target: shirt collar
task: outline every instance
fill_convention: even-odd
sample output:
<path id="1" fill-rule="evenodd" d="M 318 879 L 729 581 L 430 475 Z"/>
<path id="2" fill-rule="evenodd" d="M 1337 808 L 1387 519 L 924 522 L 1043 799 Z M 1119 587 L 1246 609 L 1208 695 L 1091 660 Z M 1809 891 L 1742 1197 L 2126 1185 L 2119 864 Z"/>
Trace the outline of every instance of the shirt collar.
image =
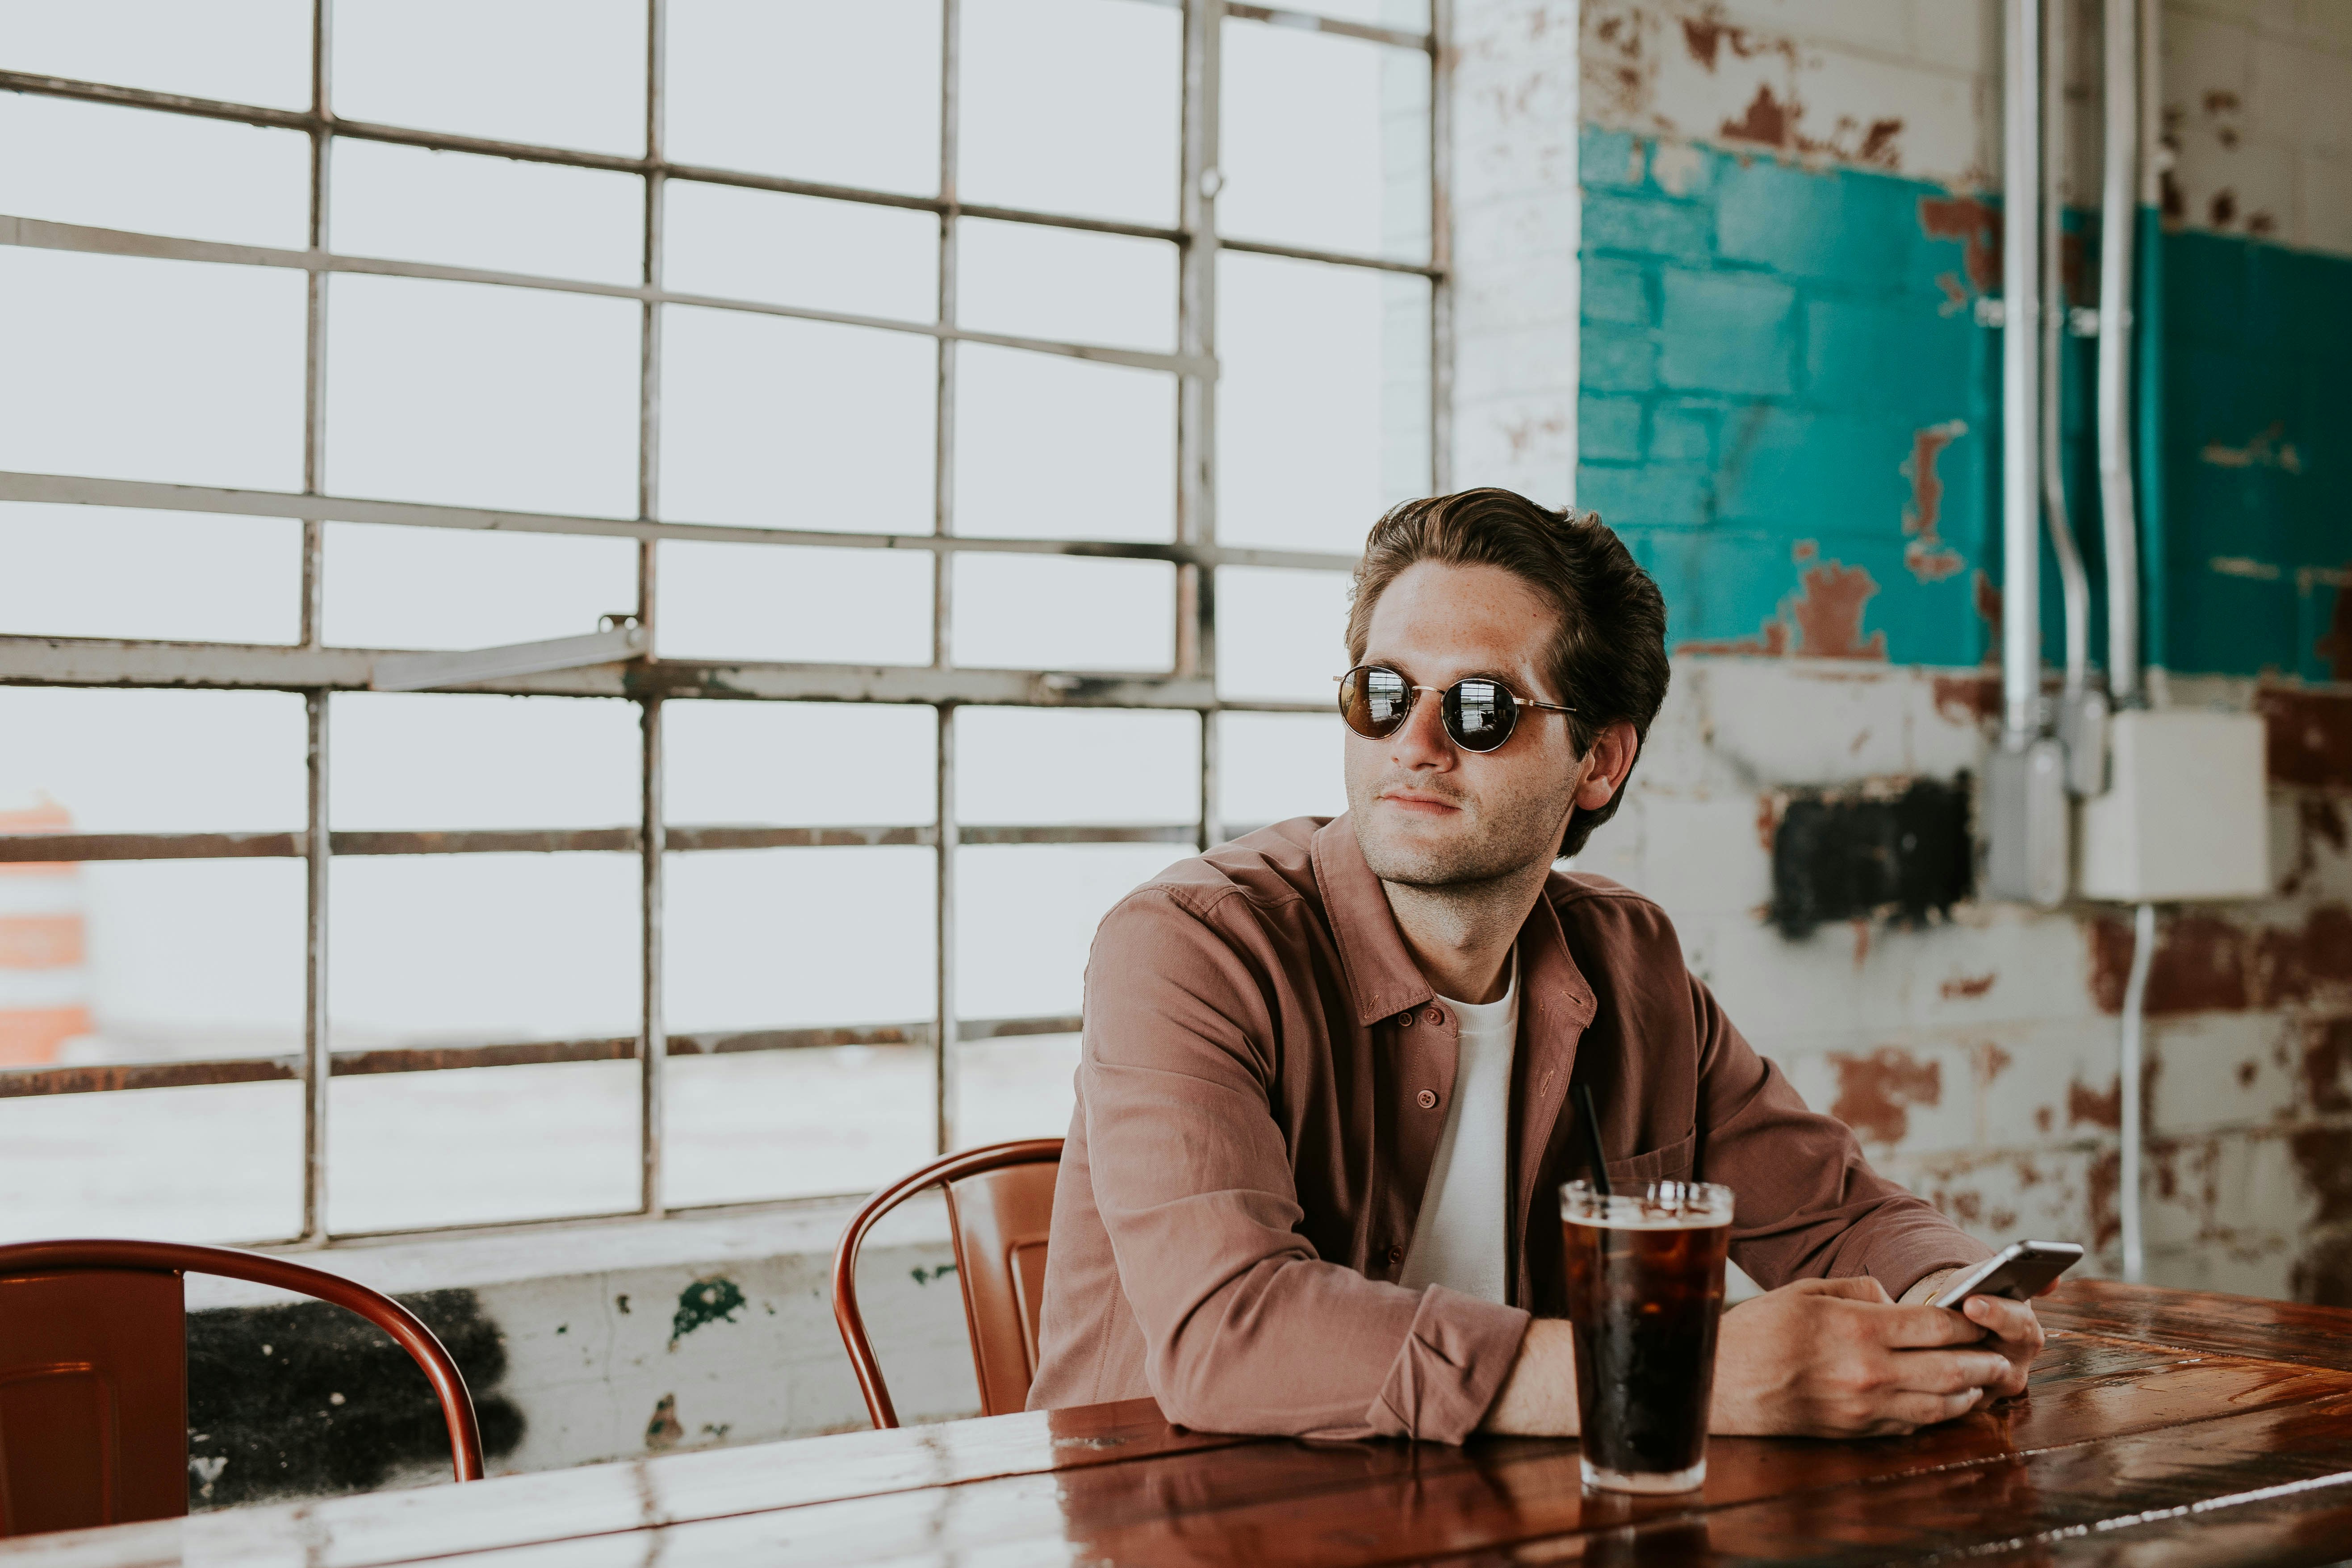
<path id="1" fill-rule="evenodd" d="M 1314 833 L 1310 845 L 1312 867 L 1360 1026 L 1367 1026 L 1432 1000 L 1435 994 L 1405 945 L 1381 885 L 1366 862 L 1349 815 L 1340 815 Z M 1539 983 L 1558 989 L 1573 1023 L 1589 1024 L 1593 1015 L 1593 996 L 1566 944 L 1559 921 L 1548 897 L 1538 897 L 1519 936 L 1519 984 L 1529 994 Z"/>

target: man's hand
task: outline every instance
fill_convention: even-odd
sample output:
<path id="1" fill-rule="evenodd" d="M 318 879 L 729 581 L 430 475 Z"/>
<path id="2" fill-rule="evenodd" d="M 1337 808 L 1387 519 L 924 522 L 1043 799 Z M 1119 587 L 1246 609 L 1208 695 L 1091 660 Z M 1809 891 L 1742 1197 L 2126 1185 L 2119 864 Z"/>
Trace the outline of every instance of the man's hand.
<path id="1" fill-rule="evenodd" d="M 1710 1430 L 1718 1434 L 1848 1436 L 1903 1434 L 1965 1414 L 1993 1395 L 2020 1392 L 2042 1335 L 2029 1306 L 1981 1297 L 1968 1303 L 1968 1314 L 1924 1305 L 1895 1305 L 1874 1279 L 1800 1280 L 1742 1304 L 1721 1319 Z M 1989 1331 L 1998 1337 L 1979 1346 Z"/>

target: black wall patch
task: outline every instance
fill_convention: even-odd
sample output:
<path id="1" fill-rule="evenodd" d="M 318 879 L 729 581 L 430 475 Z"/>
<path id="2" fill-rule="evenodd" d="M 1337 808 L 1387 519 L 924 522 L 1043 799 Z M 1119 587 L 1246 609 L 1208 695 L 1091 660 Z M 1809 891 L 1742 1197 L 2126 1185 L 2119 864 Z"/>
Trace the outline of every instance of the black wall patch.
<path id="1" fill-rule="evenodd" d="M 1974 858 L 1968 776 L 1948 782 L 1918 778 L 1895 796 L 1854 791 L 1791 791 L 1780 813 L 1772 850 L 1773 898 L 1769 918 L 1785 937 L 1803 938 L 1823 922 L 1878 917 L 1914 926 L 1969 896 L 1972 889 Z"/>
<path id="2" fill-rule="evenodd" d="M 188 1389 L 192 1510 L 373 1489 L 397 1469 L 425 1464 L 446 1472 L 450 1450 L 441 1407 L 423 1373 L 394 1341 L 362 1318 L 324 1302 L 303 1302 L 274 1307 L 200 1311 L 188 1317 Z M 446 1346 L 473 1394 L 486 1455 L 493 1459 L 513 1452 L 526 1427 L 521 1409 L 496 1389 L 508 1369 L 504 1339 L 472 1289 L 448 1289 L 399 1297 Z"/>

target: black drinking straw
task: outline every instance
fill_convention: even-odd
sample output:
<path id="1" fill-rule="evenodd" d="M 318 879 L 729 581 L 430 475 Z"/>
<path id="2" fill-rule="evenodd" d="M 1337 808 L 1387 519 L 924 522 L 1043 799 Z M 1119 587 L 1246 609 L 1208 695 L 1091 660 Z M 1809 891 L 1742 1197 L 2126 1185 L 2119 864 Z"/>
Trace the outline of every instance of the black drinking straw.
<path id="1" fill-rule="evenodd" d="M 1576 1085 L 1575 1093 L 1588 1145 L 1591 1184 L 1600 1196 L 1606 1198 L 1613 1195 L 1605 1167 L 1594 1098 L 1591 1084 L 1587 1082 Z"/>

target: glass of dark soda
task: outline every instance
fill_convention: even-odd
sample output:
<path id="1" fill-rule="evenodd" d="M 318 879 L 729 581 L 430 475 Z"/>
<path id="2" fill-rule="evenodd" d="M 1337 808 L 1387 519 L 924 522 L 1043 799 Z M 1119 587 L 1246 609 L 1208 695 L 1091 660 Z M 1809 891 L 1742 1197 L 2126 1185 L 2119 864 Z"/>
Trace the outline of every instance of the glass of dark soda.
<path id="1" fill-rule="evenodd" d="M 1583 1480 L 1588 1485 L 1618 1491 L 1680 1493 L 1702 1485 L 1717 1331 L 1734 1201 L 1730 1189 L 1712 1183 L 1653 1182 L 1634 1192 L 1603 1195 L 1582 1180 L 1562 1187 L 1568 1310 L 1574 1338 Z"/>

